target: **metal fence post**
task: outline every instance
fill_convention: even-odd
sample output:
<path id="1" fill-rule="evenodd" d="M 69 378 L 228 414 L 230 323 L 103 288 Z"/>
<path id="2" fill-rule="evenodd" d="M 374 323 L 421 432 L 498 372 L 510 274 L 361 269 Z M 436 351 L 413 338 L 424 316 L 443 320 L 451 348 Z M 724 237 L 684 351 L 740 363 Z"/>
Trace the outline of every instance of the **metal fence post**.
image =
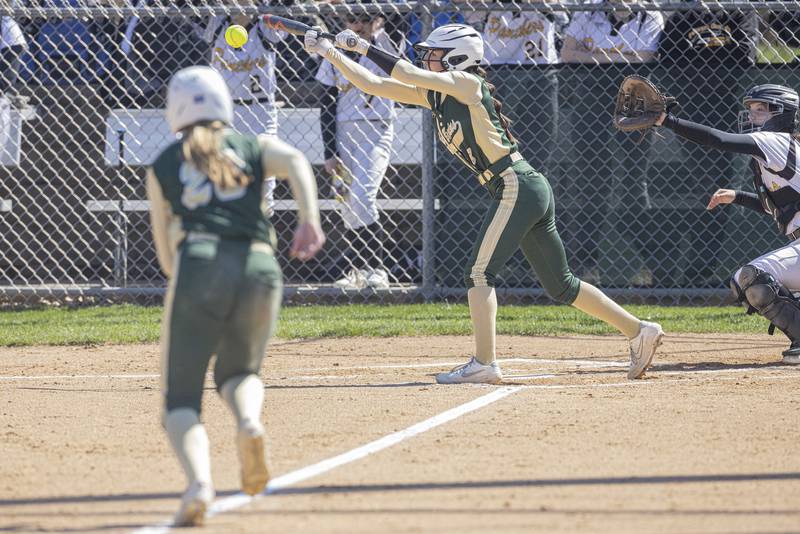
<path id="1" fill-rule="evenodd" d="M 119 191 L 121 198 L 115 201 L 118 207 L 115 213 L 115 236 L 116 244 L 114 254 L 113 272 L 114 284 L 118 287 L 127 287 L 127 276 L 128 244 L 127 240 L 128 226 L 127 215 L 125 211 L 126 200 L 122 190 L 124 182 L 124 159 L 125 139 L 124 141 L 125 130 L 118 130 L 119 173 L 120 187 Z"/>
<path id="2" fill-rule="evenodd" d="M 427 109 L 423 109 L 422 122 L 422 135 L 423 153 L 421 173 L 422 183 L 422 250 L 423 254 L 422 291 L 425 301 L 434 298 L 436 286 L 435 275 L 435 213 L 434 160 L 435 156 L 432 112 Z M 426 36 L 433 28 L 433 16 L 430 9 L 436 2 L 420 2 L 418 15 L 422 24 L 422 35 Z"/>

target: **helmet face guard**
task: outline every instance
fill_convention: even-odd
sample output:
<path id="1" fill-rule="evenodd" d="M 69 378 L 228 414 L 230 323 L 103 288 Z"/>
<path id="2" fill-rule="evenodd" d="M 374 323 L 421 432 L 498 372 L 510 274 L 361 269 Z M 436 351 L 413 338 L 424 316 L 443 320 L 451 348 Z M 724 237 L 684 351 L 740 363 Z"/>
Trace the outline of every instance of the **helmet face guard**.
<path id="1" fill-rule="evenodd" d="M 460 55 L 450 56 L 454 49 L 450 48 L 438 48 L 416 45 L 415 44 L 414 48 L 418 55 L 416 64 L 422 68 L 427 68 L 428 63 L 440 63 L 444 71 L 457 70 L 457 66 L 468 59 L 468 55 Z M 445 52 L 440 59 L 430 59 L 435 50 L 441 50 Z"/>
<path id="2" fill-rule="evenodd" d="M 768 84 L 755 86 L 748 90 L 742 101 L 745 109 L 738 113 L 738 129 L 740 133 L 747 133 L 761 131 L 792 133 L 797 130 L 800 117 L 798 94 L 794 89 L 780 85 Z M 767 110 L 752 110 L 748 109 L 751 103 L 761 103 L 767 105 Z"/>
<path id="3" fill-rule="evenodd" d="M 738 114 L 738 129 L 739 133 L 751 133 L 764 130 L 771 131 L 764 127 L 777 116 L 783 114 L 784 110 L 782 104 L 771 104 L 764 102 L 769 105 L 769 111 L 752 111 L 749 109 L 741 110 Z M 745 107 L 752 102 L 761 102 L 758 100 L 746 100 Z M 773 110 L 773 107 L 778 109 Z"/>

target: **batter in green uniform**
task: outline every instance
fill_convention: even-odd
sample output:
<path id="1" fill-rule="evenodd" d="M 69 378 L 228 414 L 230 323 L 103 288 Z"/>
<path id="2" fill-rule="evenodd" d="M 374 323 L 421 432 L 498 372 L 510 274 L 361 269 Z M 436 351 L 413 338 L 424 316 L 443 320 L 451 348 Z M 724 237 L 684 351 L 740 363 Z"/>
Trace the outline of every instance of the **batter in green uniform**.
<path id="1" fill-rule="evenodd" d="M 424 68 L 419 68 L 374 46 L 347 29 L 336 36 L 336 46 L 365 55 L 392 77 L 379 78 L 338 51 L 329 40 L 320 38 L 318 28 L 305 34 L 305 50 L 323 56 L 362 92 L 431 109 L 440 141 L 472 171 L 493 200 L 464 273 L 476 347 L 475 355 L 468 363 L 436 376 L 439 383 L 499 383 L 503 377 L 495 356 L 495 326 L 497 303 L 494 288 L 497 272 L 520 246 L 551 298 L 571 305 L 614 326 L 631 340 L 629 378 L 639 378 L 650 364 L 663 335 L 661 326 L 635 318 L 593 286 L 576 278 L 568 267 L 564 248 L 555 225 L 555 208 L 552 190 L 546 178 L 530 166 L 518 150 L 516 141 L 480 65 L 483 55 L 483 39 L 473 27 L 460 24 L 449 24 L 434 29 L 425 41 L 416 46 Z"/>
<path id="2" fill-rule="evenodd" d="M 241 465 L 242 491 L 254 495 L 263 491 L 269 479 L 264 447 L 264 428 L 260 420 L 264 387 L 258 376 L 268 340 L 276 327 L 282 292 L 282 275 L 274 254 L 275 235 L 263 204 L 265 176 L 289 179 L 299 210 L 299 221 L 290 254 L 302 260 L 310 259 L 324 244 L 316 201 L 316 188 L 309 163 L 300 152 L 273 137 L 242 136 L 228 129 L 233 120 L 232 101 L 225 83 L 217 71 L 208 67 L 192 67 L 176 72 L 169 85 L 166 112 L 168 124 L 179 139 L 161 152 L 147 173 L 147 188 L 156 253 L 169 282 L 162 325 L 162 387 L 164 394 L 163 424 L 189 483 L 174 521 L 177 526 L 201 525 L 214 494 L 210 472 L 209 441 L 199 417 L 205 376 L 211 357 L 215 355 L 214 382 L 237 422 L 237 448 Z"/>

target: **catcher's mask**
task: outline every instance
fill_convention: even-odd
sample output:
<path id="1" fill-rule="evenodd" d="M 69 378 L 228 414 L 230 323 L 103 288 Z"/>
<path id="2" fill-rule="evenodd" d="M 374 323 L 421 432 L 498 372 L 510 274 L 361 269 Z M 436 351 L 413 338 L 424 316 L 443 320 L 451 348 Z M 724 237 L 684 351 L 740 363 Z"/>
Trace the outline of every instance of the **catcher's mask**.
<path id="1" fill-rule="evenodd" d="M 424 69 L 428 61 L 440 63 L 444 71 L 465 70 L 470 67 L 480 65 L 484 55 L 484 46 L 482 37 L 475 29 L 470 26 L 462 24 L 447 24 L 434 29 L 424 41 L 413 46 L 418 55 L 418 65 Z M 432 60 L 431 56 L 435 50 L 443 50 L 444 54 L 437 60 Z"/>
<path id="2" fill-rule="evenodd" d="M 765 131 L 791 133 L 797 131 L 800 120 L 800 99 L 797 92 L 793 88 L 772 84 L 765 84 L 754 87 L 747 91 L 743 99 L 744 110 L 740 111 L 738 115 L 739 133 L 749 133 L 759 131 Z M 755 102 L 767 103 L 769 111 L 765 112 L 750 111 L 748 105 Z"/>

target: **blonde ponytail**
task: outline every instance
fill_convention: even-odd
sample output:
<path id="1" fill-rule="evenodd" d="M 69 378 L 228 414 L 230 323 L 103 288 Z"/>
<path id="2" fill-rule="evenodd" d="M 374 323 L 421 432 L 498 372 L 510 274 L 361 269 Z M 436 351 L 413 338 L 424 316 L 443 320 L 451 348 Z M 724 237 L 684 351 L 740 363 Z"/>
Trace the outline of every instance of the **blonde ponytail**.
<path id="1" fill-rule="evenodd" d="M 191 163 L 199 171 L 208 177 L 210 181 L 223 190 L 238 187 L 244 187 L 253 181 L 253 177 L 247 175 L 227 157 L 221 151 L 222 137 L 226 127 L 224 123 L 219 121 L 197 123 L 183 130 L 182 152 L 184 160 Z"/>

